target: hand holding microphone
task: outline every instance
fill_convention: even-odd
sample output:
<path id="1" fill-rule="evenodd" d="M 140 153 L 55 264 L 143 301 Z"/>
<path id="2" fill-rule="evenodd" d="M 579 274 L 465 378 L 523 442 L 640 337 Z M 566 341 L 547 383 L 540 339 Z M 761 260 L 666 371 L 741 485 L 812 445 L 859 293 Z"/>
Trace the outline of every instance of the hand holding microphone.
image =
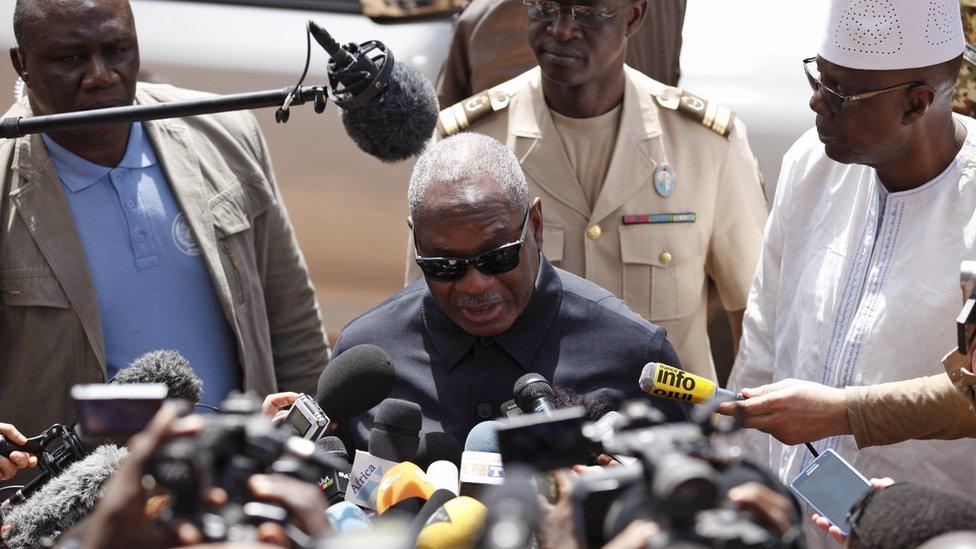
<path id="1" fill-rule="evenodd" d="M 694 404 L 710 403 L 716 400 L 729 401 L 734 400 L 739 397 L 730 391 L 718 387 L 716 383 L 708 379 L 674 367 L 659 363 L 648 363 L 643 369 L 639 381 L 639 385 L 644 392 L 652 396 L 688 402 Z"/>
<path id="2" fill-rule="evenodd" d="M 36 467 L 38 462 L 37 457 L 27 452 L 14 450 L 5 456 L 6 451 L 0 451 L 0 481 L 9 479 L 16 475 L 19 469 Z M 5 423 L 0 423 L 0 448 L 4 448 L 7 446 L 22 446 L 27 443 L 27 438 L 16 429 L 13 425 Z"/>
<path id="3" fill-rule="evenodd" d="M 716 411 L 725 415 L 734 415 L 738 409 L 744 414 L 743 427 L 757 429 L 771 435 L 783 443 L 789 445 L 811 442 L 837 435 L 853 434 L 847 410 L 845 392 L 842 388 L 830 387 L 809 381 L 794 379 L 785 379 L 772 384 L 741 390 L 745 400 L 722 403 Z"/>

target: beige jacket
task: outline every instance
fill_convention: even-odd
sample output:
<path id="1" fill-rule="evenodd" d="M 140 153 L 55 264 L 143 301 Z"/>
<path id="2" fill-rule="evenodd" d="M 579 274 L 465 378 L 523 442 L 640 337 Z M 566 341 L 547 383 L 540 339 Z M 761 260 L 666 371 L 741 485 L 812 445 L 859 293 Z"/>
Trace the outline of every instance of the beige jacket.
<path id="1" fill-rule="evenodd" d="M 163 170 L 199 244 L 218 297 L 237 340 L 244 387 L 261 395 L 279 390 L 312 391 L 327 360 L 328 347 L 312 286 L 276 184 L 266 144 L 251 114 L 232 113 L 143 123 Z M 85 253 L 59 179 L 39 135 L 0 141 L 0 196 L 6 197 L 0 210 L 0 421 L 14 423 L 24 434 L 33 435 L 55 422 L 69 422 L 75 416 L 68 390 L 73 384 L 105 381 L 105 353 L 98 306 Z M 141 104 L 196 98 L 203 94 L 161 85 L 140 85 L 136 97 Z M 5 116 L 28 115 L 26 108 L 15 104 Z"/>
<path id="2" fill-rule="evenodd" d="M 626 66 L 626 81 L 619 133 L 603 187 L 593 208 L 589 206 L 557 135 L 541 90 L 541 72 L 536 68 L 521 76 L 514 88 L 507 82 L 508 105 L 473 123 L 468 130 L 489 135 L 506 144 L 520 160 L 532 195 L 542 197 L 544 224 L 543 252 L 554 265 L 590 280 L 625 300 L 636 313 L 665 328 L 686 370 L 715 380 L 716 376 L 706 328 L 707 278 L 714 280 L 724 308 L 730 312 L 744 309 L 759 257 L 767 209 L 757 165 L 747 141 L 744 125 L 736 121 L 728 138 L 681 112 L 660 106 L 654 96 L 680 93 Z M 624 215 L 694 214 L 694 223 L 624 223 Z M 671 166 L 676 176 L 673 193 L 665 197 L 656 190 L 654 179 L 657 168 Z M 420 277 L 410 246 L 408 256 L 408 281 Z"/>
<path id="3" fill-rule="evenodd" d="M 914 439 L 944 439 L 976 438 L 976 395 L 976 376 L 970 369 L 971 357 L 953 350 L 942 361 L 948 375 L 938 375 L 868 386 L 849 387 L 845 388 L 847 410 L 858 448 L 891 444 Z"/>

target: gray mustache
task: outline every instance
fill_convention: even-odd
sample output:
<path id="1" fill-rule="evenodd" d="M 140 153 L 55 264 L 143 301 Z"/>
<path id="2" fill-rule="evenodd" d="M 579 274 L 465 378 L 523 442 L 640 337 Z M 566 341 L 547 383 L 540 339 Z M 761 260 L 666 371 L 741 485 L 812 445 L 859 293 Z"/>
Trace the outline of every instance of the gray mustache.
<path id="1" fill-rule="evenodd" d="M 491 305 L 499 303 L 503 300 L 502 296 L 491 291 L 488 291 L 479 296 L 475 296 L 465 295 L 460 297 L 455 300 L 455 305 L 460 308 L 473 307 L 478 307 L 487 305 Z"/>

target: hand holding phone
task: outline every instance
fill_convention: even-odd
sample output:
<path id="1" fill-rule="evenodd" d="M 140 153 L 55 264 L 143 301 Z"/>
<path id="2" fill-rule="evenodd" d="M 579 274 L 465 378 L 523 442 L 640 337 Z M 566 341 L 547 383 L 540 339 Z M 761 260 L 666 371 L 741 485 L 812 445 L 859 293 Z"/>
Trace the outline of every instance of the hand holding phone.
<path id="1" fill-rule="evenodd" d="M 790 484 L 791 489 L 819 513 L 840 529 L 845 537 L 849 532 L 848 514 L 854 505 L 871 487 L 870 482 L 832 449 L 827 449 L 803 470 Z"/>

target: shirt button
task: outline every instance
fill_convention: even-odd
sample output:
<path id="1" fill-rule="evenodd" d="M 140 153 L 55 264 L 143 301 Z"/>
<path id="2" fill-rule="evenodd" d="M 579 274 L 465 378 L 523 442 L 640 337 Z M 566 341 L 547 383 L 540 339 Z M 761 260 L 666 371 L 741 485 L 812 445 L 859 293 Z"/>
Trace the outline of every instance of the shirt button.
<path id="1" fill-rule="evenodd" d="M 491 346 L 494 342 L 493 338 L 491 337 L 480 337 L 479 340 L 480 344 L 484 346 Z"/>
<path id="2" fill-rule="evenodd" d="M 669 264 L 672 260 L 672 254 L 666 250 L 660 254 L 659 259 L 661 263 L 665 265 Z"/>
<path id="3" fill-rule="evenodd" d="M 146 238 L 145 233 L 140 232 L 137 236 L 137 241 L 141 243 L 145 241 Z"/>
<path id="4" fill-rule="evenodd" d="M 477 406 L 477 415 L 482 419 L 489 419 L 492 415 L 493 410 L 491 405 L 486 403 L 482 403 Z"/>
<path id="5" fill-rule="evenodd" d="M 586 231 L 586 235 L 589 239 L 594 240 L 598 240 L 602 235 L 602 228 L 598 225 L 593 225 L 588 227 Z"/>
<path id="6" fill-rule="evenodd" d="M 136 203 L 135 201 L 130 199 L 127 203 L 127 205 L 130 209 L 134 209 L 136 207 Z"/>

